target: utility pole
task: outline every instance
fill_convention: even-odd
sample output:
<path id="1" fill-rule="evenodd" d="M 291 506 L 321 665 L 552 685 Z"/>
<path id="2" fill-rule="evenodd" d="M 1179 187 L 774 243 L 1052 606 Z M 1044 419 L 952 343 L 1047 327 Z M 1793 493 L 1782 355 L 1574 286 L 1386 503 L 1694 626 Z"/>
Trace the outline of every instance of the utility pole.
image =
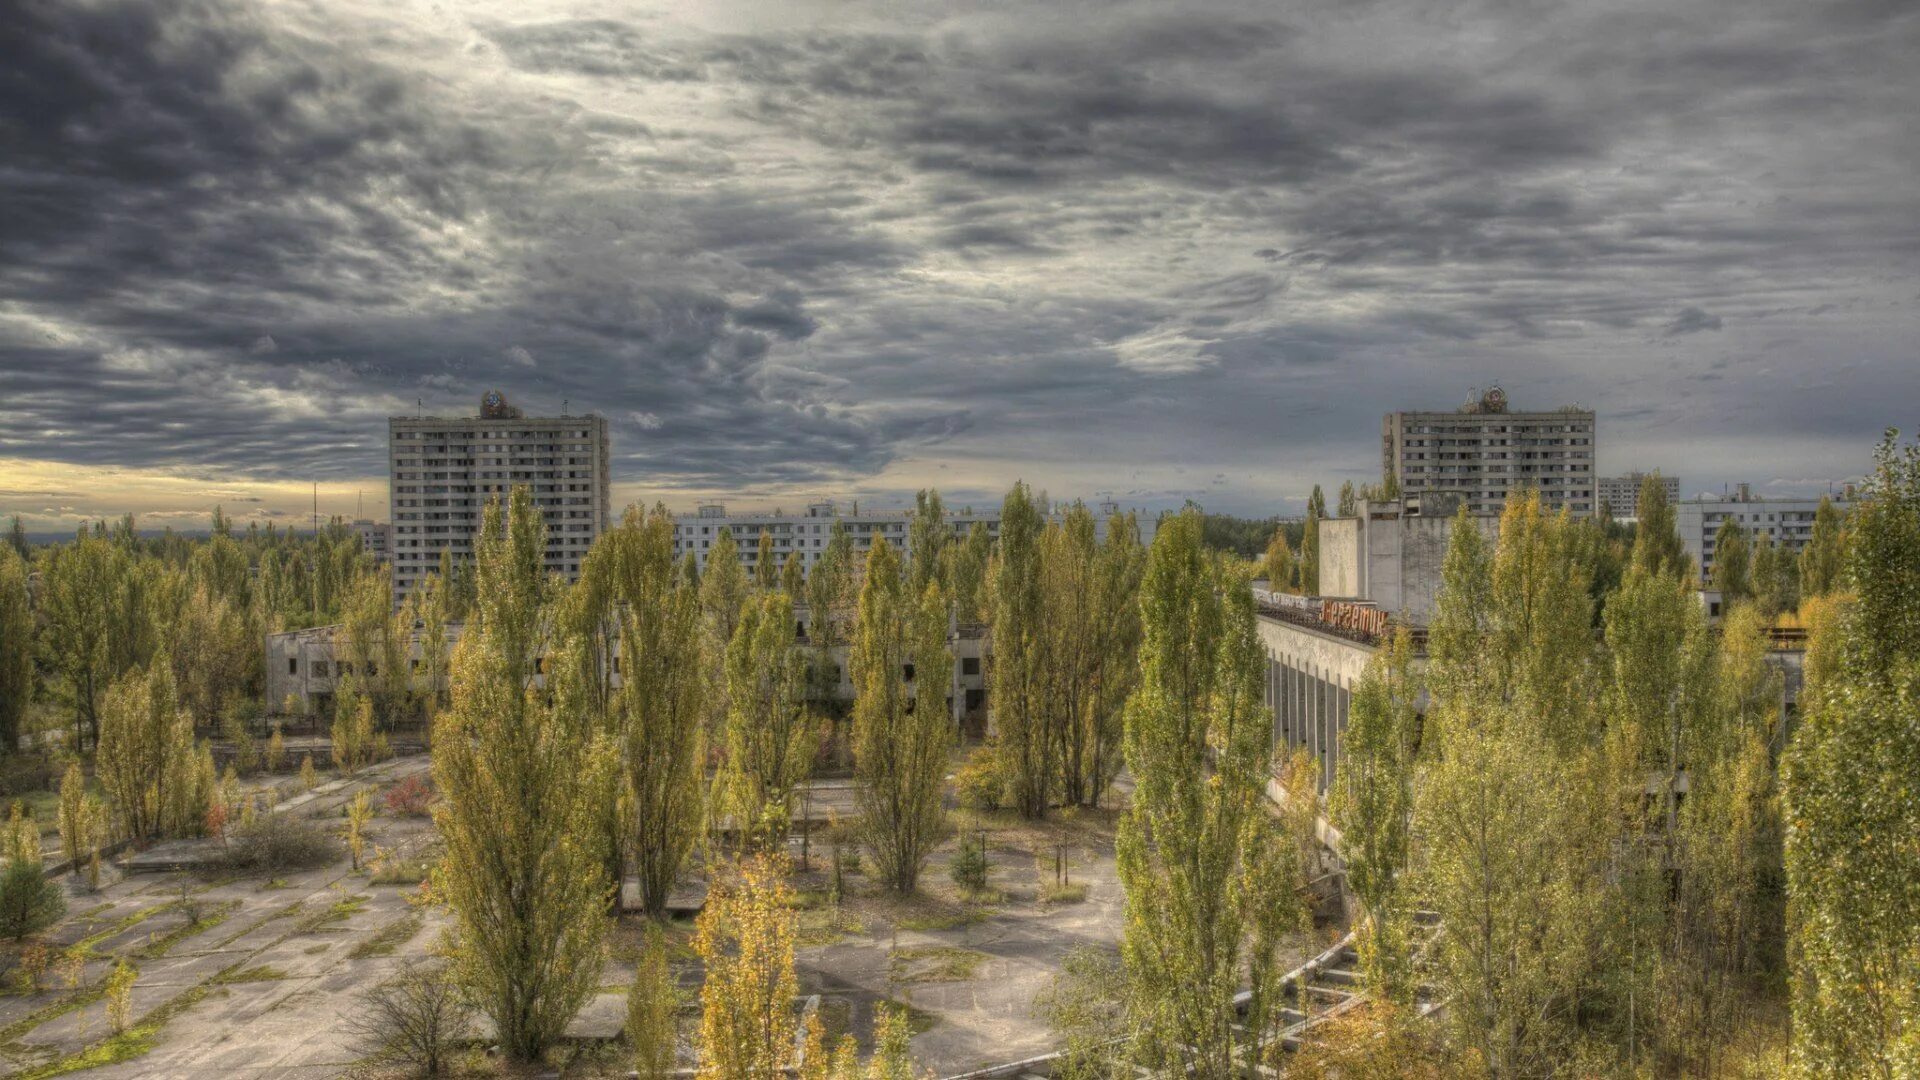
<path id="1" fill-rule="evenodd" d="M 317 485 L 317 480 L 313 485 L 313 499 L 312 518 L 313 532 L 316 538 L 318 537 Z"/>

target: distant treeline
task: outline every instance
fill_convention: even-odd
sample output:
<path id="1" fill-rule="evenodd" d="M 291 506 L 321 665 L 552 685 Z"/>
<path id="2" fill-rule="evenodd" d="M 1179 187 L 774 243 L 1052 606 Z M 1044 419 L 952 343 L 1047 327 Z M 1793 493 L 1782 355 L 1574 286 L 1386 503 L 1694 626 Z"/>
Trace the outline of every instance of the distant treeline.
<path id="1" fill-rule="evenodd" d="M 1208 513 L 1203 516 L 1203 543 L 1210 548 L 1233 554 L 1245 559 L 1255 560 L 1263 557 L 1276 529 L 1284 529 L 1290 550 L 1300 550 L 1305 525 L 1301 520 L 1284 520 L 1277 516 L 1255 519 Z"/>

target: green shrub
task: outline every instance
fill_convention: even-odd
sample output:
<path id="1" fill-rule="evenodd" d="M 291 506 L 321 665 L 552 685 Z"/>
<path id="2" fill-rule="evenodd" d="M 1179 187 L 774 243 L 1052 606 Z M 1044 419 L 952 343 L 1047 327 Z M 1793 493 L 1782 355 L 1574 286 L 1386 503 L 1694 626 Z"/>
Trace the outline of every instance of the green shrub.
<path id="1" fill-rule="evenodd" d="M 957 771 L 954 780 L 957 800 L 963 808 L 978 811 L 998 810 L 1004 804 L 1006 786 L 997 745 L 989 741 L 977 748 Z"/>
<path id="2" fill-rule="evenodd" d="M 977 835 L 969 835 L 963 839 L 959 848 L 951 858 L 949 868 L 951 878 L 961 889 L 974 893 L 982 892 L 988 884 L 989 864 L 984 846 Z"/>
<path id="3" fill-rule="evenodd" d="M 315 868 L 332 862 L 340 857 L 340 843 L 319 824 L 288 814 L 270 813 L 229 829 L 227 847 L 223 861 L 227 869 L 277 871 Z"/>
<path id="4" fill-rule="evenodd" d="M 65 913 L 66 904 L 60 888 L 46 878 L 39 863 L 28 859 L 16 859 L 9 862 L 0 878 L 0 935 L 20 940 L 52 924 Z"/>

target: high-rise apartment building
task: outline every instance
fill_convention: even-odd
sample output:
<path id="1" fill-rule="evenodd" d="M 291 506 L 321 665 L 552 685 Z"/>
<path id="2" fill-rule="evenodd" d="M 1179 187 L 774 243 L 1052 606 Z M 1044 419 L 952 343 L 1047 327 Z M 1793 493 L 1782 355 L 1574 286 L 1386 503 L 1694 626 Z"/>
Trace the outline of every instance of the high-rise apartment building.
<path id="1" fill-rule="evenodd" d="M 394 417 L 389 419 L 391 552 L 396 597 L 403 597 L 437 568 L 443 549 L 457 562 L 470 559 L 486 501 L 498 495 L 503 501 L 516 485 L 528 486 L 549 532 L 545 567 L 570 581 L 576 579 L 586 551 L 609 524 L 609 445 L 606 419 L 599 416 L 526 417 L 496 390 L 484 396 L 478 417 Z"/>
<path id="2" fill-rule="evenodd" d="M 1600 504 L 1604 504 L 1614 519 L 1638 519 L 1638 500 L 1641 488 L 1648 474 L 1636 470 L 1621 476 L 1603 477 L 1596 482 L 1597 492 L 1596 510 Z M 1657 474 L 1668 503 L 1673 504 L 1679 500 L 1680 480 L 1676 477 Z"/>
<path id="3" fill-rule="evenodd" d="M 1445 513 L 1445 506 L 1465 504 L 1471 512 L 1499 512 L 1510 493 L 1529 487 L 1539 490 L 1544 506 L 1589 516 L 1597 509 L 1595 485 L 1595 412 L 1572 407 L 1546 412 L 1510 412 L 1504 391 L 1496 387 L 1452 412 L 1390 412 L 1383 420 L 1383 468 L 1397 479 L 1403 500 L 1423 506 L 1423 514 Z"/>

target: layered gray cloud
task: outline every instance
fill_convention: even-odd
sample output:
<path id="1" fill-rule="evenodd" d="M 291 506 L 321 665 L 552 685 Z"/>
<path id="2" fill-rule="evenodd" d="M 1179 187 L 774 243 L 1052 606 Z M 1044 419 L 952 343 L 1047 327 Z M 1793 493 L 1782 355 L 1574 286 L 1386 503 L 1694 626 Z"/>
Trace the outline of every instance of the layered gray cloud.
<path id="1" fill-rule="evenodd" d="M 0 36 L 0 457 L 283 480 L 378 476 L 387 414 L 465 409 L 491 385 L 537 409 L 597 410 L 612 419 L 622 490 L 646 499 L 725 490 L 887 494 L 928 481 L 984 497 L 1021 474 L 1056 490 L 1264 511 L 1292 508 L 1310 483 L 1371 476 L 1381 411 L 1450 403 L 1497 379 L 1520 406 L 1582 401 L 1602 411 L 1602 468 L 1662 467 L 1701 487 L 1732 479 L 1808 484 L 1861 470 L 1873 437 L 1919 395 L 1919 138 L 1911 121 L 1920 12 L 1900 3 L 1461 3 L 1158 4 L 649 6 L 609 0 L 557 9 L 505 0 L 429 8 L 350 0 L 266 7 L 221 0 L 30 3 Z"/>

